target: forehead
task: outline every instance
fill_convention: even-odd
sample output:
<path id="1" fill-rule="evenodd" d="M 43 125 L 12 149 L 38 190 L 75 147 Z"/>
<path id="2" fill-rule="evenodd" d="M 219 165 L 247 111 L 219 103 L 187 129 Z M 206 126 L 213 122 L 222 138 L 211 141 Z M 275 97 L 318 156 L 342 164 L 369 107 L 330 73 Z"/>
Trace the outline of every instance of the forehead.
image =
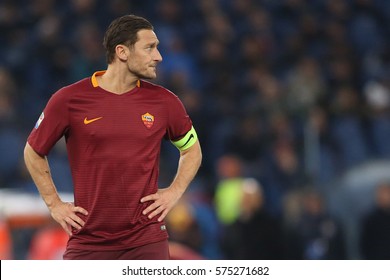
<path id="1" fill-rule="evenodd" d="M 158 41 L 158 40 L 157 36 L 153 30 L 150 30 L 145 29 L 138 31 L 137 36 L 138 36 L 138 40 L 137 43 L 144 44 L 153 43 L 157 43 Z"/>

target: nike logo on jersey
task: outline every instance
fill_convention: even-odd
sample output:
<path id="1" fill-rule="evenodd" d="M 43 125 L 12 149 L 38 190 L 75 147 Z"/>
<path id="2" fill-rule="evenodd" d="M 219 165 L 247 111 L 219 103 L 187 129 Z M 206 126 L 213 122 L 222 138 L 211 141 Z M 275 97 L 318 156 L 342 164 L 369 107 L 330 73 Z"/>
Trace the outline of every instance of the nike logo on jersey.
<path id="1" fill-rule="evenodd" d="M 87 125 L 98 120 L 102 119 L 104 117 L 99 117 L 91 119 L 88 120 L 87 117 L 85 117 L 84 122 L 85 125 Z"/>

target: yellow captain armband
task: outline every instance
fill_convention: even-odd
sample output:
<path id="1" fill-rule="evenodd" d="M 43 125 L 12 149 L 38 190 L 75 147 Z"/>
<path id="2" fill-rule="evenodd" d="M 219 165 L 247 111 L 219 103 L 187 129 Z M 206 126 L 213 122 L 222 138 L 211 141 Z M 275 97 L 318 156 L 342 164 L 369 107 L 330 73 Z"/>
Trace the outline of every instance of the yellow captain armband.
<path id="1" fill-rule="evenodd" d="M 197 140 L 198 139 L 197 134 L 193 126 L 191 128 L 184 137 L 177 141 L 171 141 L 173 145 L 174 145 L 181 151 L 183 151 L 191 147 Z"/>

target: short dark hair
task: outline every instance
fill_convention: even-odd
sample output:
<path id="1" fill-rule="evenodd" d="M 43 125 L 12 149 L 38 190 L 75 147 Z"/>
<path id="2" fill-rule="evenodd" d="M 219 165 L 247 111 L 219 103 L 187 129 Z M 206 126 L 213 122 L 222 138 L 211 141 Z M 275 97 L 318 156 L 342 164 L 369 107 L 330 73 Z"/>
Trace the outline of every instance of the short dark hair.
<path id="1" fill-rule="evenodd" d="M 106 60 L 108 64 L 113 63 L 115 56 L 115 47 L 120 44 L 127 45 L 125 46 L 132 47 L 138 40 L 137 32 L 144 29 L 150 30 L 154 29 L 151 23 L 146 19 L 142 17 L 133 15 L 125 15 L 114 20 L 109 26 L 104 36 L 103 45 L 106 51 Z"/>

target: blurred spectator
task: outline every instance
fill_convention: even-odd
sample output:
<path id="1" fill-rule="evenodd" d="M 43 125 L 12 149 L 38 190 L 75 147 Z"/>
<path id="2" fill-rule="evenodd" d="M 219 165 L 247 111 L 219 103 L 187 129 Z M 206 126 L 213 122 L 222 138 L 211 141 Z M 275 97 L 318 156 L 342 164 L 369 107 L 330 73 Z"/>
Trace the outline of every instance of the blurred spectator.
<path id="1" fill-rule="evenodd" d="M 295 115 L 305 117 L 310 109 L 311 108 L 325 98 L 326 90 L 326 86 L 320 66 L 318 61 L 310 57 L 303 57 L 298 62 L 295 69 L 291 70 L 287 79 L 287 99 L 289 110 Z"/>
<path id="2" fill-rule="evenodd" d="M 381 12 L 375 8 L 374 0 L 356 0 L 354 4 L 354 16 L 351 20 L 349 28 L 349 34 L 351 42 L 359 55 L 365 55 L 369 52 L 378 47 L 384 45 L 384 37 L 383 30 L 381 27 L 382 21 Z"/>
<path id="3" fill-rule="evenodd" d="M 338 260 L 346 258 L 346 252 L 344 232 L 337 219 L 333 217 L 329 214 L 324 201 L 324 197 L 319 192 L 314 191 L 308 191 L 301 196 L 302 208 L 299 210 L 300 214 L 296 218 L 295 222 L 288 230 L 289 236 L 287 244 L 287 249 L 286 258 L 293 258 L 310 260 L 319 260 L 334 259 Z"/>
<path id="4" fill-rule="evenodd" d="M 232 155 L 225 155 L 218 160 L 216 167 L 218 171 L 219 180 L 215 190 L 214 203 L 218 219 L 221 224 L 226 225 L 234 223 L 238 217 L 240 213 L 242 191 L 241 186 L 243 178 L 242 161 L 238 156 Z"/>
<path id="5" fill-rule="evenodd" d="M 315 106 L 310 109 L 307 123 L 305 129 L 305 143 L 306 147 L 305 152 L 305 168 L 306 174 L 312 181 L 322 185 L 329 183 L 340 174 L 341 169 L 338 162 L 337 147 L 336 142 L 329 130 L 331 129 L 327 110 L 320 106 Z"/>
<path id="6" fill-rule="evenodd" d="M 242 116 L 242 120 L 238 121 L 238 126 L 235 130 L 235 133 L 226 139 L 224 144 L 226 145 L 225 152 L 228 154 L 234 154 L 240 157 L 246 164 L 254 163 L 262 159 L 264 152 L 265 146 L 262 123 L 260 119 L 255 115 L 251 115 Z"/>
<path id="7" fill-rule="evenodd" d="M 336 90 L 331 110 L 332 110 L 332 115 L 331 134 L 334 139 L 337 146 L 337 151 L 340 156 L 340 161 L 343 165 L 343 170 L 363 162 L 364 160 L 369 158 L 369 152 L 366 141 L 367 141 L 363 128 L 361 102 L 357 91 L 352 86 L 339 86 Z"/>
<path id="8" fill-rule="evenodd" d="M 296 259 L 303 259 L 303 248 L 299 233 L 297 229 L 301 214 L 302 208 L 301 190 L 295 190 L 287 193 L 283 198 L 282 203 L 283 211 L 281 216 L 282 220 L 282 227 L 284 243 L 283 244 L 283 259 L 295 260 Z"/>
<path id="9" fill-rule="evenodd" d="M 281 83 L 276 77 L 265 68 L 259 67 L 251 68 L 252 72 L 250 72 L 251 77 L 249 77 L 249 86 L 254 86 L 254 95 L 244 99 L 246 101 L 245 108 L 250 112 L 256 112 L 259 116 L 263 117 L 267 120 L 271 115 L 277 112 L 286 110 L 286 101 L 283 94 L 283 87 Z"/>
<path id="10" fill-rule="evenodd" d="M 367 213 L 362 222 L 361 227 L 361 250 L 362 258 L 368 260 L 390 260 L 390 184 L 386 182 L 378 185 L 375 192 L 375 204 L 371 211 Z"/>
<path id="11" fill-rule="evenodd" d="M 375 80 L 371 80 L 366 83 L 364 87 L 364 95 L 368 108 L 369 133 L 375 155 L 379 157 L 390 158 L 390 146 L 386 140 L 390 138 L 390 80 L 388 76 Z"/>
<path id="12" fill-rule="evenodd" d="M 239 216 L 235 222 L 225 228 L 222 240 L 222 248 L 227 259 L 238 259 L 243 260 L 248 259 L 252 260 L 277 259 L 281 259 L 283 256 L 282 246 L 283 240 L 281 224 L 273 217 L 267 213 L 264 207 L 264 196 L 262 188 L 258 181 L 252 178 L 243 179 L 241 186 L 242 190 L 242 195 L 240 203 L 240 211 Z"/>
<path id="13" fill-rule="evenodd" d="M 263 183 L 265 195 L 267 198 L 266 207 L 273 215 L 278 216 L 282 214 L 282 201 L 284 196 L 289 192 L 301 186 L 305 181 L 305 177 L 303 173 L 302 164 L 297 151 L 291 142 L 282 139 L 282 140 L 275 142 L 270 148 L 266 160 L 267 160 L 263 167 L 264 169 L 262 173 L 261 179 Z"/>

